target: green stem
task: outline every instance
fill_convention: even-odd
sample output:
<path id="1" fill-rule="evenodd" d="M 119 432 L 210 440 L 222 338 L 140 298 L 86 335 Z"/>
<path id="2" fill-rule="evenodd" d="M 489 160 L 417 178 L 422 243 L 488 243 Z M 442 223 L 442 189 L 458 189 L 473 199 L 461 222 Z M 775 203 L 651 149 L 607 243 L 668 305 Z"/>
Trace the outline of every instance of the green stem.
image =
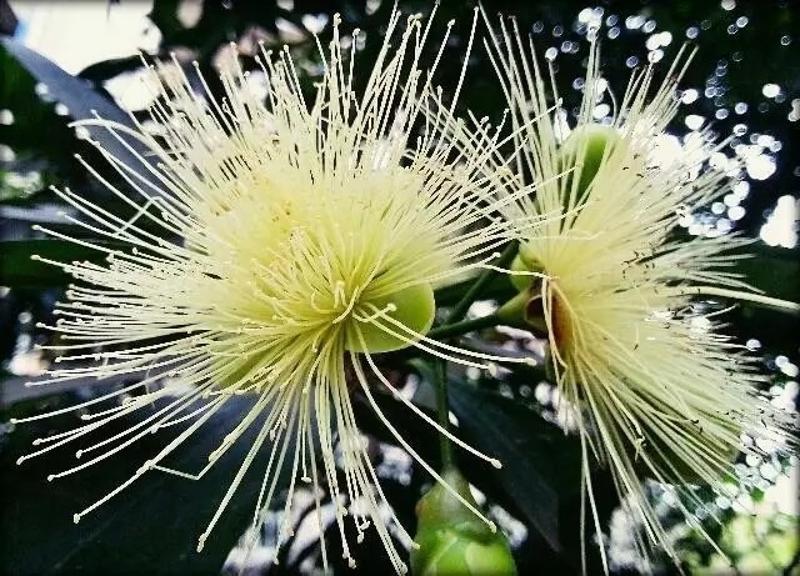
<path id="1" fill-rule="evenodd" d="M 482 292 L 497 273 L 494 269 L 486 269 L 470 287 L 461 299 L 452 309 L 442 324 L 428 333 L 428 337 L 443 339 L 467 333 L 481 328 L 498 325 L 501 319 L 494 314 L 479 318 L 467 320 L 463 319 L 471 305 L 476 301 Z M 438 422 L 445 431 L 449 429 L 449 411 L 446 372 L 446 364 L 437 358 L 434 362 Z M 439 434 L 440 448 L 443 471 L 455 466 L 452 446 L 448 438 L 443 434 Z M 506 247 L 494 265 L 500 267 L 506 267 L 511 263 L 517 252 L 517 241 L 512 241 Z"/>
<path id="2" fill-rule="evenodd" d="M 430 331 L 427 336 L 433 339 L 446 339 L 465 334 L 477 330 L 489 327 L 495 326 L 501 323 L 501 320 L 497 314 L 492 314 L 485 316 L 453 323 L 445 324 Z"/>
<path id="3" fill-rule="evenodd" d="M 463 319 L 471 305 L 477 300 L 481 293 L 495 276 L 497 271 L 490 269 L 484 271 L 470 287 L 459 302 L 454 306 L 440 328 L 456 323 Z M 511 241 L 506 247 L 494 265 L 498 267 L 506 267 L 511 263 L 517 252 L 518 245 L 517 241 Z"/>
<path id="4" fill-rule="evenodd" d="M 439 425 L 445 430 L 449 430 L 449 405 L 447 391 L 446 366 L 444 361 L 437 359 L 434 362 L 436 397 L 438 419 Z M 442 470 L 446 470 L 455 466 L 454 455 L 451 443 L 445 435 L 440 433 L 439 436 L 442 465 Z"/>

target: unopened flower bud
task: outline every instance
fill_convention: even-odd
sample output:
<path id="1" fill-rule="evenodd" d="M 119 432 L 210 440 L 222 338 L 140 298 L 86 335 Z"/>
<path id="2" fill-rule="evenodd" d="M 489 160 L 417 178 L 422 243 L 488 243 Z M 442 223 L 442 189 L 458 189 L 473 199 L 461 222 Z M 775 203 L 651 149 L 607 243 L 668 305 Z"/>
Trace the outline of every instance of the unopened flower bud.
<path id="1" fill-rule="evenodd" d="M 411 553 L 411 573 L 416 576 L 516 576 L 517 570 L 508 544 L 501 532 L 492 530 L 487 524 L 472 513 L 439 483 L 426 493 L 417 504 L 418 529 L 415 540 L 420 546 Z M 456 469 L 449 469 L 443 473 L 444 479 L 463 497 L 477 506 L 470 492 L 468 483 Z"/>

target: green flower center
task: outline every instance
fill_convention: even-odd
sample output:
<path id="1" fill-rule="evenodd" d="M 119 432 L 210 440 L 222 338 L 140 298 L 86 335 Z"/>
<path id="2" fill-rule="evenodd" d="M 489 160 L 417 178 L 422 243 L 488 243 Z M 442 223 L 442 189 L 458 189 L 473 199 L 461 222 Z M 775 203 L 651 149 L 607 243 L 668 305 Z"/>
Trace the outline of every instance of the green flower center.
<path id="1" fill-rule="evenodd" d="M 356 307 L 364 312 L 365 317 L 375 317 L 373 322 L 366 322 L 357 318 L 352 318 L 348 327 L 347 349 L 357 352 L 377 353 L 398 350 L 411 345 L 411 341 L 417 340 L 419 335 L 424 335 L 429 331 L 434 320 L 435 308 L 434 292 L 430 285 L 422 284 L 406 288 L 387 296 L 371 298 L 359 303 Z M 389 320 L 386 316 L 405 326 L 405 330 Z M 356 330 L 360 330 L 363 341 L 359 338 Z M 390 334 L 384 327 L 399 335 Z"/>
<path id="2" fill-rule="evenodd" d="M 623 139 L 613 127 L 596 124 L 591 124 L 574 130 L 564 141 L 559 151 L 558 158 L 558 166 L 563 171 L 575 169 L 565 176 L 565 191 L 570 194 L 575 194 L 575 201 L 573 205 L 579 205 L 584 199 L 591 184 L 603 165 Z M 577 176 L 579 180 L 576 188 L 573 192 L 573 180 Z"/>

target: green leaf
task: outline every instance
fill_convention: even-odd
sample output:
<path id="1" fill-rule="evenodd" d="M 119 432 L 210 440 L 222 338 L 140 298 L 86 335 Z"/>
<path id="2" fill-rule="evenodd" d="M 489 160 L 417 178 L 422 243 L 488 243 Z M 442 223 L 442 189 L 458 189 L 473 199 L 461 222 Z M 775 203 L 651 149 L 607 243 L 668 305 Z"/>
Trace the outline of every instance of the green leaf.
<path id="1" fill-rule="evenodd" d="M 503 274 L 498 274 L 489 283 L 482 292 L 479 299 L 484 300 L 494 299 L 503 302 L 516 295 L 517 291 L 513 286 L 507 276 Z M 435 291 L 435 299 L 437 306 L 451 306 L 457 303 L 475 281 L 474 277 L 451 285 L 442 287 Z"/>
<path id="2" fill-rule="evenodd" d="M 503 465 L 501 470 L 490 470 L 525 518 L 545 539 L 552 549 L 579 570 L 580 564 L 580 532 L 579 528 L 581 491 L 580 443 L 576 435 L 567 436 L 559 427 L 546 421 L 535 411 L 514 401 L 452 379 L 449 384 L 450 409 L 458 419 L 463 439 L 481 451 L 499 459 Z M 619 501 L 609 474 L 603 471 L 593 471 L 593 485 L 600 516 L 601 526 L 605 524 Z M 589 572 L 598 559 L 589 546 Z M 587 516 L 587 541 L 591 541 L 593 529 L 592 521 Z"/>
<path id="3" fill-rule="evenodd" d="M 94 118 L 93 111 L 106 120 L 115 122 L 130 127 L 134 126 L 129 116 L 113 102 L 98 93 L 90 82 L 74 77 L 40 54 L 11 39 L 3 38 L 1 41 L 4 48 L 36 79 L 47 86 L 48 92 L 54 99 L 62 103 L 68 108 L 70 116 L 77 120 Z M 104 128 L 86 126 L 91 137 L 101 143 L 104 149 L 129 166 L 136 167 L 141 165 L 141 161 L 116 137 Z M 125 140 L 131 148 L 140 153 L 144 152 L 143 144 L 129 138 Z"/>
<path id="4" fill-rule="evenodd" d="M 502 462 L 503 466 L 499 471 L 461 449 L 455 448 L 456 464 L 468 481 L 533 529 L 533 539 L 542 539 L 539 552 L 542 561 L 555 562 L 560 571 L 580 569 L 580 446 L 577 437 L 565 435 L 562 429 L 546 421 L 534 410 L 497 394 L 451 379 L 448 386 L 450 409 L 458 419 L 458 427 L 452 431 L 468 444 Z M 438 434 L 399 401 L 385 393 L 375 393 L 374 397 L 384 413 L 423 459 L 435 466 L 439 463 Z M 596 470 L 592 477 L 601 520 L 604 524 L 619 501 L 608 473 Z M 391 444 L 397 443 L 357 394 L 353 402 L 360 429 Z M 599 558 L 589 547 L 589 566 L 599 568 Z M 432 376 L 415 361 L 414 365 L 424 382 Z M 423 399 L 427 386 L 418 389 L 415 401 Z M 587 521 L 587 541 L 591 540 L 592 523 Z M 435 420 L 435 413 L 427 412 Z"/>
<path id="5" fill-rule="evenodd" d="M 175 34 L 184 29 L 178 17 L 178 13 L 180 2 L 179 0 L 154 0 L 151 11 L 148 15 L 149 18 L 165 38 L 170 38 Z"/>
<path id="6" fill-rule="evenodd" d="M 800 261 L 797 250 L 771 247 L 764 244 L 759 244 L 748 250 L 754 257 L 739 261 L 737 265 L 737 271 L 745 276 L 746 281 L 756 288 L 764 291 L 766 295 L 796 302 L 800 302 Z"/>
<path id="7" fill-rule="evenodd" d="M 451 380 L 449 387 L 450 407 L 459 420 L 460 426 L 475 443 L 477 448 L 499 459 L 504 467 L 497 472 L 500 483 L 554 550 L 559 551 L 563 548 L 559 538 L 559 485 L 568 478 L 571 484 L 579 486 L 579 447 L 574 439 L 566 437 L 557 427 L 545 421 L 532 411 L 497 395 Z"/>
<path id="8" fill-rule="evenodd" d="M 79 72 L 78 77 L 87 80 L 94 82 L 103 82 L 123 73 L 139 70 L 144 65 L 139 54 L 124 57 L 105 60 L 91 64 Z"/>
<path id="9" fill-rule="evenodd" d="M 76 147 L 74 132 L 66 126 L 67 119 L 57 114 L 53 103 L 40 97 L 35 94 L 36 81 L 10 53 L 0 45 L 0 102 L 3 108 L 11 112 L 13 121 L 9 124 L 0 123 L 0 141 L 13 151 L 14 159 L 9 162 L 1 162 L 4 173 L 0 179 L 4 204 L 8 202 L 9 196 L 18 198 L 18 194 L 7 194 L 22 185 L 26 194 L 39 185 L 44 188 L 48 184 L 62 181 L 76 166 L 72 155 Z M 33 171 L 39 175 L 41 182 L 35 182 L 26 177 L 22 183 L 18 177 L 14 183 L 8 175 L 15 172 L 21 176 Z"/>
<path id="10" fill-rule="evenodd" d="M 71 516 L 99 499 L 130 476 L 183 429 L 147 435 L 121 453 L 73 475 L 47 482 L 46 475 L 76 466 L 75 446 L 65 447 L 15 466 L 15 459 L 31 450 L 32 439 L 83 424 L 74 416 L 19 425 L 10 433 L 0 428 L 0 480 L 5 502 L 0 520 L 0 573 L 49 575 L 88 574 L 218 574 L 228 554 L 251 521 L 270 447 L 262 449 L 200 554 L 196 550 L 197 540 L 213 515 L 264 419 L 260 417 L 201 480 L 192 481 L 152 470 L 75 525 Z M 252 404 L 253 397 L 233 397 L 211 421 L 199 429 L 164 465 L 194 473 L 203 467 L 210 452 L 214 450 Z M 63 395 L 37 399 L 38 406 L 27 406 L 28 411 L 69 405 L 88 394 L 88 387 L 68 397 Z M 109 436 L 113 432 L 105 431 L 83 441 L 83 447 Z M 281 474 L 285 474 L 291 469 L 291 446 Z M 21 412 L 16 408 L 12 414 L 3 414 L 0 423 Z M 140 418 L 128 418 L 120 425 L 129 426 Z"/>

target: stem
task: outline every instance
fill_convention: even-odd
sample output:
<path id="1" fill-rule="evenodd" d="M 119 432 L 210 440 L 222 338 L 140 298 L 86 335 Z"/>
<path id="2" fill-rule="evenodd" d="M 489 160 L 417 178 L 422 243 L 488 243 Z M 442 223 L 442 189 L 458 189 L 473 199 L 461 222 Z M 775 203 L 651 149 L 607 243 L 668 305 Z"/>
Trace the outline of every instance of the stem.
<path id="1" fill-rule="evenodd" d="M 489 283 L 497 274 L 496 270 L 488 269 L 483 271 L 477 279 L 470 287 L 459 302 L 454 306 L 440 328 L 456 323 L 463 319 L 471 305 L 472 305 Z M 511 241 L 506 247 L 494 265 L 498 267 L 505 267 L 511 263 L 517 252 L 518 241 Z"/>
<path id="2" fill-rule="evenodd" d="M 446 366 L 443 360 L 436 359 L 434 363 L 435 380 L 437 412 L 439 425 L 445 430 L 449 430 L 449 405 L 447 392 L 446 371 Z M 443 434 L 439 434 L 440 449 L 442 464 L 442 470 L 446 470 L 455 466 L 452 446 L 450 440 Z"/>
<path id="3" fill-rule="evenodd" d="M 486 269 L 482 273 L 470 287 L 461 299 L 452 309 L 442 324 L 428 333 L 428 337 L 443 339 L 459 335 L 482 328 L 496 325 L 500 323 L 499 317 L 495 314 L 475 319 L 463 320 L 468 310 L 498 272 L 492 269 Z M 446 364 L 441 359 L 435 359 L 434 364 L 437 410 L 439 425 L 445 430 L 449 430 L 449 411 L 446 372 Z M 453 450 L 450 441 L 444 434 L 439 434 L 442 469 L 446 470 L 455 466 Z M 501 268 L 508 266 L 516 255 L 518 243 L 512 240 L 505 248 L 494 265 Z"/>
<path id="4" fill-rule="evenodd" d="M 459 321 L 461 322 L 448 323 L 433 329 L 428 334 L 428 338 L 439 339 L 445 339 L 465 334 L 477 330 L 498 325 L 501 321 L 497 314 L 492 314 L 482 317 Z"/>

